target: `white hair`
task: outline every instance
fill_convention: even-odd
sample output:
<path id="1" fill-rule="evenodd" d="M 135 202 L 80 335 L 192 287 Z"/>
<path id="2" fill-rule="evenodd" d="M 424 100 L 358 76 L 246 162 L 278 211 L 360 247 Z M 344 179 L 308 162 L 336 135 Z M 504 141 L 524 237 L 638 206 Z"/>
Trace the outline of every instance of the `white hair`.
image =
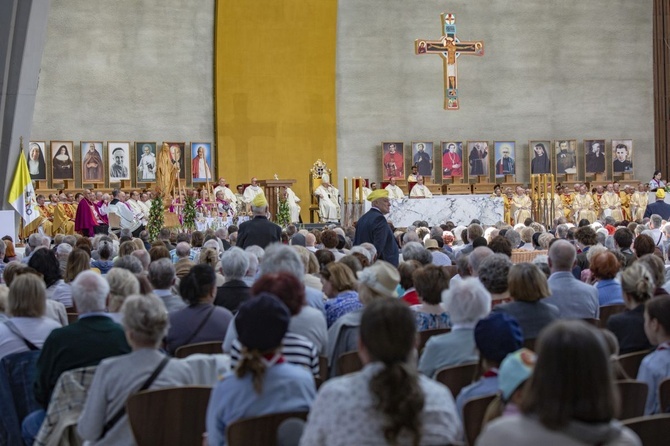
<path id="1" fill-rule="evenodd" d="M 491 295 L 477 278 L 469 277 L 455 283 L 451 281 L 450 288 L 442 292 L 442 300 L 445 311 L 450 315 L 451 320 L 453 324 L 468 323 L 475 323 L 490 313 L 491 307 Z"/>
<path id="2" fill-rule="evenodd" d="M 226 280 L 226 281 L 242 279 L 249 268 L 249 255 L 239 247 L 232 247 L 232 248 L 224 252 L 221 258 L 221 267 Z"/>
<path id="3" fill-rule="evenodd" d="M 108 283 L 101 275 L 89 270 L 79 273 L 73 282 L 71 283 L 72 295 L 79 313 L 82 314 L 93 312 L 104 311 L 106 301 L 110 288 Z"/>

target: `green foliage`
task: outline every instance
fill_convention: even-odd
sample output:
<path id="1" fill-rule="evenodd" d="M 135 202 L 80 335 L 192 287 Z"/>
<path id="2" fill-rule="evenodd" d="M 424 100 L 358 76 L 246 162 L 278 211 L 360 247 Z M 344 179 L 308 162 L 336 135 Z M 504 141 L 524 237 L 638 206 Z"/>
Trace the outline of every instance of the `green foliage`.
<path id="1" fill-rule="evenodd" d="M 183 227 L 187 230 L 195 230 L 196 211 L 195 200 L 192 196 L 187 196 L 185 199 L 185 203 L 183 209 Z"/>
<path id="2" fill-rule="evenodd" d="M 285 227 L 290 224 L 290 212 L 288 202 L 286 198 L 280 198 L 279 200 L 277 214 L 275 220 L 278 225 Z"/>
<path id="3" fill-rule="evenodd" d="M 152 203 L 149 214 L 148 218 L 147 229 L 149 233 L 149 239 L 152 241 L 157 240 L 164 223 L 164 211 L 165 211 L 161 195 L 157 195 L 152 201 Z"/>

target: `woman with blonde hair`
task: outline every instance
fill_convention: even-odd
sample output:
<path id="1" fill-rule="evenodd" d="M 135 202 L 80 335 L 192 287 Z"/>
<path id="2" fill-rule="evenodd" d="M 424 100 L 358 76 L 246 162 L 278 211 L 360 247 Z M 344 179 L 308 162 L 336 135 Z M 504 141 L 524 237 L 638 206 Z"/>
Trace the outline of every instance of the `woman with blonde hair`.
<path id="1" fill-rule="evenodd" d="M 105 277 L 109 285 L 110 289 L 109 295 L 107 301 L 107 307 L 110 317 L 116 321 L 121 322 L 121 315 L 120 310 L 126 298 L 131 295 L 140 293 L 140 284 L 135 274 L 123 268 L 112 268 Z"/>
<path id="2" fill-rule="evenodd" d="M 90 257 L 85 250 L 76 247 L 68 256 L 68 257 L 64 279 L 65 283 L 71 283 L 79 273 L 90 269 Z"/>
<path id="3" fill-rule="evenodd" d="M 326 318 L 328 327 L 332 326 L 335 321 L 349 312 L 362 308 L 362 304 L 359 299 L 356 289 L 356 279 L 351 269 L 347 266 L 339 262 L 333 262 L 325 266 L 321 272 L 321 279 L 323 286 L 323 291 L 329 299 L 325 304 Z"/>
<path id="4" fill-rule="evenodd" d="M 0 323 L 0 359 L 10 354 L 24 352 L 31 350 L 39 350 L 53 329 L 62 327 L 59 323 L 46 317 L 46 288 L 43 281 L 36 274 L 22 274 L 14 279 L 9 289 L 6 312 L 9 317 L 4 323 Z"/>

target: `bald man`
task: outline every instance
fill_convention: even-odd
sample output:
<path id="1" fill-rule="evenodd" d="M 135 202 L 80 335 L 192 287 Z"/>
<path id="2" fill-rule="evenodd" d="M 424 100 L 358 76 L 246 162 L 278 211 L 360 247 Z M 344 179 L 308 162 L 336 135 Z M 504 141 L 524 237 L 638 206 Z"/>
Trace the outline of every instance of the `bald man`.
<path id="1" fill-rule="evenodd" d="M 551 295 L 544 299 L 545 303 L 555 305 L 559 310 L 562 319 L 599 319 L 599 303 L 597 289 L 578 280 L 572 275 L 572 269 L 576 262 L 577 253 L 575 247 L 569 242 L 565 240 L 558 240 L 550 246 L 548 262 L 551 272 L 548 282 Z"/>

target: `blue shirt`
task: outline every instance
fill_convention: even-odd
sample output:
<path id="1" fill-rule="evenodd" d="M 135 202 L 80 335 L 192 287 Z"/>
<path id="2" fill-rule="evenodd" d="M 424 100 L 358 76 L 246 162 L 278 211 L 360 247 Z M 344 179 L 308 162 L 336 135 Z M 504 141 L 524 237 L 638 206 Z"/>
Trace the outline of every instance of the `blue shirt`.
<path id="1" fill-rule="evenodd" d="M 463 420 L 463 408 L 466 402 L 474 398 L 496 394 L 499 390 L 498 385 L 498 376 L 484 377 L 473 383 L 463 388 L 456 399 L 456 403 L 459 415 Z"/>
<path id="2" fill-rule="evenodd" d="M 415 316 L 417 327 L 417 331 L 423 331 L 427 330 L 449 328 L 450 326 L 450 319 L 448 313 L 435 314 L 431 314 L 419 311 L 415 311 Z"/>
<path id="3" fill-rule="evenodd" d="M 337 295 L 336 297 L 326 301 L 325 306 L 327 325 L 329 327 L 338 319 L 342 316 L 352 311 L 362 308 L 364 308 L 358 297 L 358 292 L 351 290 L 345 290 Z"/>
<path id="4" fill-rule="evenodd" d="M 207 410 L 206 423 L 209 446 L 221 446 L 226 444 L 226 429 L 231 423 L 241 419 L 283 412 L 302 411 L 309 411 L 316 395 L 315 383 L 311 372 L 303 367 L 287 363 L 280 363 L 267 369 L 264 377 L 262 390 L 260 394 L 256 393 L 253 386 L 251 372 L 240 378 L 231 372 L 225 375 L 222 380 L 217 383 L 212 392 Z"/>
<path id="5" fill-rule="evenodd" d="M 661 412 L 667 408 L 660 408 L 659 396 L 658 391 L 660 383 L 666 378 L 670 378 L 670 349 L 668 343 L 660 345 L 655 351 L 644 357 L 638 371 L 637 380 L 647 383 L 649 388 L 645 410 L 645 415 L 649 415 Z"/>
<path id="6" fill-rule="evenodd" d="M 595 285 L 595 286 L 598 291 L 599 306 L 603 306 L 619 304 L 623 304 L 622 288 L 620 283 L 613 279 L 599 280 Z"/>
<path id="7" fill-rule="evenodd" d="M 438 370 L 442 368 L 477 361 L 479 356 L 476 348 L 474 336 L 474 328 L 453 328 L 451 332 L 441 335 L 432 336 L 427 342 L 419 362 L 418 370 L 423 374 L 429 377 L 433 377 Z"/>

